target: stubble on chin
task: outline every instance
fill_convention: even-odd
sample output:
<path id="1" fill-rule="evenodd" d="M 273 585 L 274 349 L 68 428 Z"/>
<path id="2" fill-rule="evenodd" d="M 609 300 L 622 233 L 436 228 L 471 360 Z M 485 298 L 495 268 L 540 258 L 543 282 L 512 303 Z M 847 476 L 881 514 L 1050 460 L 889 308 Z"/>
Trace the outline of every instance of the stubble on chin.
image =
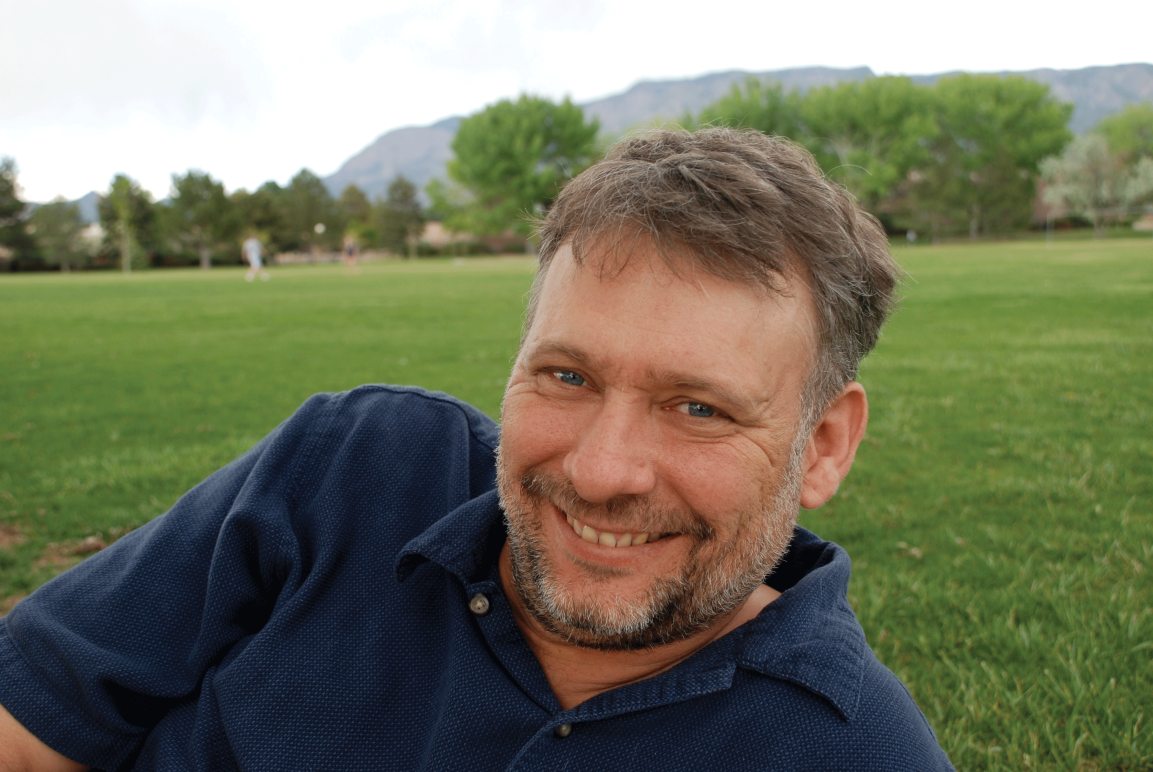
<path id="1" fill-rule="evenodd" d="M 600 650 L 637 650 L 683 640 L 735 610 L 771 572 L 791 541 L 799 497 L 798 470 L 790 468 L 775 493 L 764 500 L 765 510 L 745 519 L 734 538 L 723 544 L 701 516 L 692 511 L 678 512 L 655 507 L 643 498 L 627 498 L 600 507 L 581 500 L 569 481 L 530 469 L 517 480 L 497 455 L 498 490 L 506 524 L 514 588 L 527 611 L 545 630 L 573 644 Z M 654 531 L 682 534 L 692 540 L 679 573 L 654 578 L 639 596 L 625 597 L 613 593 L 609 586 L 616 573 L 602 566 L 578 564 L 589 580 L 573 587 L 559 580 L 544 535 L 545 501 L 574 516 L 596 511 L 604 522 L 622 521 L 647 523 Z"/>

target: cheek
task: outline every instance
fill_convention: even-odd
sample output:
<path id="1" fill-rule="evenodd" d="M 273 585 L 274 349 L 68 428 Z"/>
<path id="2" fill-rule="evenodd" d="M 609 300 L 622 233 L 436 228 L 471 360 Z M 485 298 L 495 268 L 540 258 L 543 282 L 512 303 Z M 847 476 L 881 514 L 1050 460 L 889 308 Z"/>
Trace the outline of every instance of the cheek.
<path id="1" fill-rule="evenodd" d="M 745 518 L 759 510 L 767 486 L 780 472 L 759 447 L 745 448 L 742 444 L 714 443 L 710 444 L 686 444 L 674 449 L 667 444 L 663 462 L 666 480 L 673 486 L 679 496 L 696 512 L 705 518 L 722 537 L 734 532 Z"/>
<path id="2" fill-rule="evenodd" d="M 580 417 L 574 405 L 561 407 L 532 393 L 507 397 L 503 410 L 501 432 L 501 451 L 509 468 L 521 471 L 564 457 L 574 445 L 580 430 Z"/>

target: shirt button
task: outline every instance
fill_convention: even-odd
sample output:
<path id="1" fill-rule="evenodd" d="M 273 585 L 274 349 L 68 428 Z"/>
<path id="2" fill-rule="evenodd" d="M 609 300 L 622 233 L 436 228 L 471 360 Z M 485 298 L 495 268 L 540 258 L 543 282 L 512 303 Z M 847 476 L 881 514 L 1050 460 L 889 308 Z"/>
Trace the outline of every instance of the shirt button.
<path id="1" fill-rule="evenodd" d="M 554 732 L 555 736 L 559 738 L 566 738 L 571 735 L 573 727 L 571 723 L 565 723 L 555 727 Z"/>
<path id="2" fill-rule="evenodd" d="M 490 609 L 490 603 L 487 597 L 481 593 L 474 594 L 469 602 L 469 608 L 475 615 L 480 616 L 487 614 Z"/>

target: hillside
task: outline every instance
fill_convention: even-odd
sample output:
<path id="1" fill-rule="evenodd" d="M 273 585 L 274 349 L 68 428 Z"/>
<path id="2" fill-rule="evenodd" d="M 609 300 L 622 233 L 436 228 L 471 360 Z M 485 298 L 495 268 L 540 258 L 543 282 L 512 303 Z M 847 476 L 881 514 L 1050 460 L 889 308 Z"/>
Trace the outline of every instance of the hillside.
<path id="1" fill-rule="evenodd" d="M 1090 129 L 1104 117 L 1120 111 L 1131 102 L 1153 101 L 1153 64 L 1136 63 L 1103 67 L 1092 67 L 1075 70 L 1040 69 L 1018 72 L 1002 71 L 996 75 L 1020 75 L 1049 85 L 1053 94 L 1059 99 L 1074 104 L 1074 112 L 1069 123 L 1070 129 L 1079 133 Z M 940 78 L 959 73 L 953 72 L 911 77 L 915 82 L 930 84 Z"/>
<path id="2" fill-rule="evenodd" d="M 850 80 L 862 80 L 875 76 L 869 68 L 838 69 L 825 67 L 810 67 L 753 73 L 739 70 L 710 74 L 687 80 L 653 81 L 641 81 L 623 93 L 582 104 L 586 113 L 598 117 L 603 131 L 610 135 L 620 134 L 631 127 L 660 118 L 677 119 L 687 112 L 697 112 L 729 91 L 733 85 L 743 83 L 747 77 L 770 78 L 779 82 L 787 88 L 801 91 Z"/>
<path id="3" fill-rule="evenodd" d="M 845 69 L 809 67 L 760 72 L 732 71 L 709 74 L 689 79 L 639 82 L 625 92 L 581 104 L 588 114 L 598 117 L 606 134 L 617 135 L 630 127 L 663 118 L 675 121 L 687 111 L 697 111 L 748 77 L 771 78 L 798 90 L 875 77 L 868 67 Z M 407 127 L 387 132 L 347 161 L 324 181 L 335 196 L 349 184 L 357 184 L 371 197 L 383 196 L 388 183 L 399 173 L 415 182 L 421 190 L 430 179 L 444 174 L 444 163 L 451 158 L 451 141 L 461 117 L 450 117 L 428 127 Z M 1153 64 L 1139 63 L 1074 70 L 1039 69 L 1021 72 L 1002 72 L 998 75 L 1021 75 L 1048 84 L 1057 97 L 1076 106 L 1069 127 L 1080 133 L 1134 101 L 1153 101 Z M 929 84 L 952 73 L 911 76 L 914 81 Z"/>
<path id="4" fill-rule="evenodd" d="M 789 87 L 801 90 L 848 80 L 858 80 L 874 76 L 869 68 L 840 69 L 821 67 L 810 67 L 762 72 L 733 71 L 709 74 L 690 79 L 659 81 L 641 81 L 623 93 L 581 104 L 588 114 L 598 117 L 605 133 L 616 135 L 632 126 L 660 118 L 676 119 L 688 111 L 697 111 L 727 92 L 732 86 L 750 76 L 774 78 Z M 383 196 L 389 182 L 399 173 L 410 179 L 421 189 L 433 178 L 444 175 L 444 163 L 452 157 L 450 145 L 461 117 L 451 117 L 427 127 L 406 127 L 387 132 L 343 164 L 339 170 L 324 180 L 330 191 L 337 196 L 348 184 L 357 184 L 370 198 Z"/>

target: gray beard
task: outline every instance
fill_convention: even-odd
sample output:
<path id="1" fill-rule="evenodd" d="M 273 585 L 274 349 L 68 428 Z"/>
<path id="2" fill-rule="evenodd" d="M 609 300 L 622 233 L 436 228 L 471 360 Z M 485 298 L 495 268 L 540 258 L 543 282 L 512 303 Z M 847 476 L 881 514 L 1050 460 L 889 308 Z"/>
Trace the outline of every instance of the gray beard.
<path id="1" fill-rule="evenodd" d="M 497 484 L 507 529 L 513 584 L 526 609 L 545 630 L 571 643 L 593 649 L 621 651 L 642 649 L 682 640 L 705 629 L 737 609 L 774 569 L 791 541 L 799 507 L 805 437 L 798 437 L 776 489 L 766 491 L 759 513 L 744 519 L 733 538 L 723 545 L 698 512 L 660 509 L 643 497 L 622 497 L 597 506 L 580 498 L 569 480 L 529 469 L 520 480 L 512 479 L 498 454 Z M 678 575 L 654 579 L 640 598 L 599 595 L 591 603 L 558 581 L 543 541 L 543 501 L 550 501 L 564 512 L 581 520 L 594 511 L 600 522 L 626 521 L 644 523 L 654 531 L 683 534 L 694 540 Z M 614 573 L 606 568 L 599 576 L 594 567 L 587 565 L 593 583 L 607 581 Z"/>

